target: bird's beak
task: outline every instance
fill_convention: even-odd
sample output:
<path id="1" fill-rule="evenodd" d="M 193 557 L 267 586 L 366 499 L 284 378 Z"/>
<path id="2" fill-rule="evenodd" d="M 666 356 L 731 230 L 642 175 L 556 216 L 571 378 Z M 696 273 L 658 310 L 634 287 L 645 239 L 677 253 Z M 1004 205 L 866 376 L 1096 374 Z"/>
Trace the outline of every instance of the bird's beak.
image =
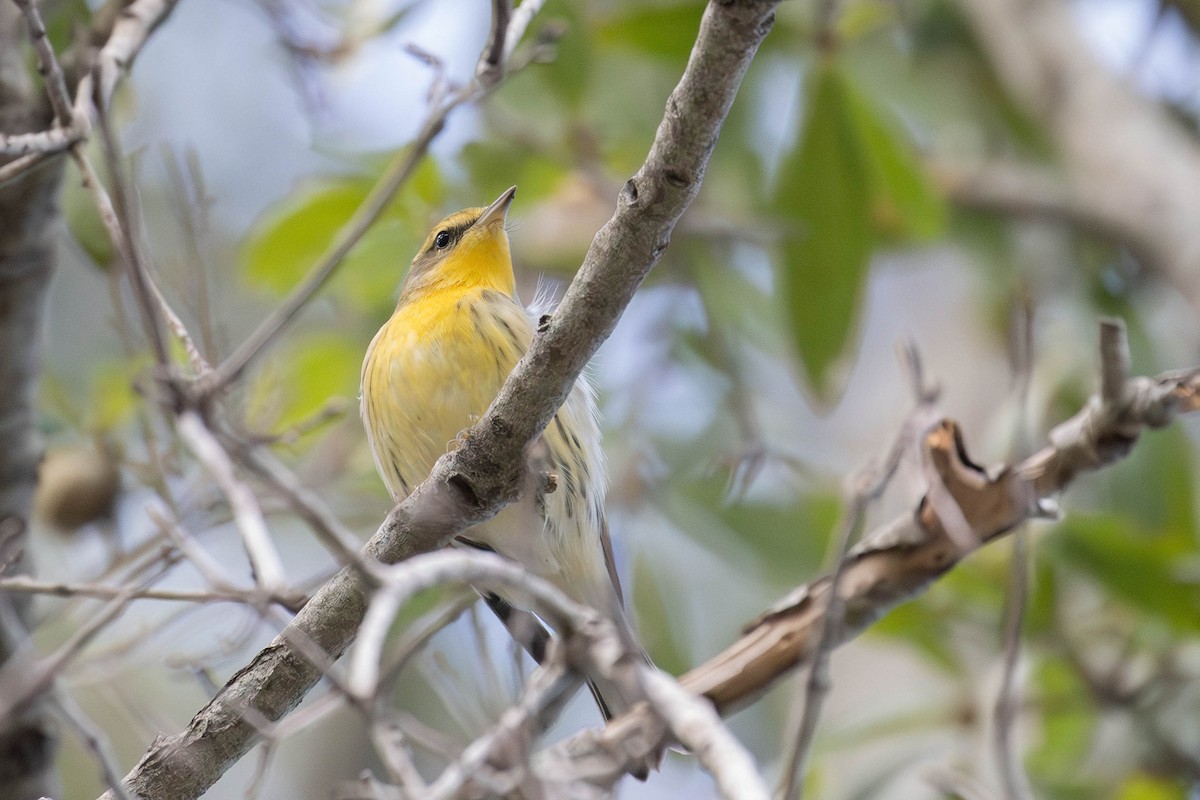
<path id="1" fill-rule="evenodd" d="M 485 209 L 477 220 L 475 226 L 482 227 L 497 222 L 501 224 L 505 221 L 508 209 L 515 195 L 517 187 L 513 186 L 504 192 L 489 206 Z"/>

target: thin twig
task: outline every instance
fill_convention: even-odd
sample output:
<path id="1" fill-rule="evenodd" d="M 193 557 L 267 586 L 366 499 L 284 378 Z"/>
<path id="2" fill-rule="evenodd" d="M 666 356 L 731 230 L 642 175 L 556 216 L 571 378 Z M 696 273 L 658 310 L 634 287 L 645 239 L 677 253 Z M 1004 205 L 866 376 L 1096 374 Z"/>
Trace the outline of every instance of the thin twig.
<path id="1" fill-rule="evenodd" d="M 192 305 L 193 312 L 199 323 L 201 351 L 204 362 L 211 362 L 219 357 L 218 352 L 210 283 L 212 267 L 207 248 L 201 242 L 202 234 L 210 229 L 209 215 L 213 201 L 206 189 L 203 173 L 194 148 L 187 148 L 178 157 L 171 147 L 164 144 L 161 149 L 163 162 L 170 176 L 170 182 L 175 190 L 171 196 L 176 203 L 175 215 L 184 228 L 187 245 L 187 260 L 193 266 L 195 295 Z"/>
<path id="2" fill-rule="evenodd" d="M 1004 654 L 1000 684 L 995 703 L 993 725 L 993 744 L 1006 800 L 1026 800 L 1031 797 L 1026 785 L 1026 781 L 1013 740 L 1020 700 L 1017 694 L 1016 678 L 1020 657 L 1021 632 L 1027 603 L 1029 559 L 1026 528 L 1022 526 L 1013 536 L 1010 575 L 1004 614 Z"/>
<path id="3" fill-rule="evenodd" d="M 43 582 L 24 576 L 0 577 L 0 593 L 41 594 L 62 597 L 79 597 L 99 599 L 111 599 L 127 594 L 127 587 L 89 583 Z M 135 591 L 130 599 L 147 599 L 178 602 L 201 603 L 235 602 L 240 603 L 257 602 L 261 597 L 261 592 L 253 591 L 221 590 L 195 591 L 146 588 Z"/>
<path id="4" fill-rule="evenodd" d="M 545 0 L 523 0 L 514 11 L 504 39 L 503 50 L 503 62 L 509 62 L 529 25 L 544 4 Z"/>
<path id="5" fill-rule="evenodd" d="M 104 731 L 93 724 L 86 714 L 73 699 L 68 692 L 59 691 L 51 694 L 50 701 L 57 714 L 74 732 L 99 766 L 104 783 L 118 796 L 119 800 L 134 800 L 122 784 L 122 774 Z"/>
<path id="6" fill-rule="evenodd" d="M 923 432 L 938 396 L 937 389 L 926 384 L 918 351 L 911 342 L 906 342 L 902 362 L 906 366 L 914 396 L 915 406 L 906 418 L 883 461 L 858 472 L 851 480 L 852 489 L 848 511 L 839 531 L 835 565 L 827 594 L 828 600 L 822 626 L 818 635 L 807 680 L 803 684 L 803 710 L 796 737 L 776 796 L 782 800 L 798 800 L 804 796 L 804 780 L 822 706 L 830 687 L 828 657 L 839 641 L 844 607 L 841 595 L 841 584 L 851 544 L 859 539 L 864 528 L 867 509 L 882 493 L 895 473 L 904 455 Z"/>
<path id="7" fill-rule="evenodd" d="M 395 714 L 375 719 L 370 727 L 372 741 L 376 751 L 388 771 L 390 777 L 403 791 L 402 797 L 413 798 L 427 798 L 428 788 L 413 762 L 411 753 L 408 746 L 408 737 Z"/>
<path id="8" fill-rule="evenodd" d="M 851 543 L 860 537 L 865 521 L 865 513 L 869 502 L 867 495 L 873 475 L 863 471 L 855 482 L 861 484 L 851 497 L 849 509 L 839 530 L 836 562 L 828 593 L 828 603 L 821 629 L 816 641 L 815 652 L 806 680 L 800 684 L 803 688 L 803 709 L 795 738 L 776 796 L 782 800 L 800 800 L 804 794 L 804 781 L 823 702 L 829 691 L 828 657 L 839 634 L 844 606 L 839 594 L 846 556 Z"/>
<path id="9" fill-rule="evenodd" d="M 958 800 L 993 800 L 993 796 L 984 788 L 976 778 L 958 769 L 938 766 L 928 769 L 924 776 L 925 782 L 946 797 Z"/>
<path id="10" fill-rule="evenodd" d="M 814 27 L 816 38 L 816 44 L 825 52 L 829 52 L 835 49 L 838 43 L 838 30 L 837 26 L 839 9 L 839 0 L 818 0 L 815 11 L 816 17 Z"/>
<path id="11" fill-rule="evenodd" d="M 215 369 L 209 380 L 201 384 L 202 392 L 210 396 L 215 395 L 237 380 L 251 363 L 299 313 L 312 297 L 329 279 L 348 254 L 376 221 L 416 169 L 431 143 L 441 131 L 450 112 L 476 97 L 475 88 L 464 88 L 438 107 L 426 121 L 414 142 L 395 157 L 371 191 L 351 217 L 339 230 L 331 246 L 304 278 L 231 355 Z"/>
<path id="12" fill-rule="evenodd" d="M 713 777 L 721 796 L 730 800 L 768 800 L 770 794 L 750 754 L 731 733 L 708 701 L 689 694 L 670 676 L 649 667 L 640 667 L 639 679 L 650 706 L 667 724 L 675 738 L 699 759 L 701 764 Z"/>
<path id="13" fill-rule="evenodd" d="M 463 796 L 463 788 L 469 784 L 484 784 L 489 796 L 542 797 L 544 793 L 528 766 L 529 744 L 545 728 L 554 714 L 549 710 L 555 709 L 581 685 L 580 677 L 566 663 L 564 646 L 551 646 L 544 662 L 533 671 L 518 702 L 504 713 L 495 727 L 465 748 L 459 758 L 445 769 L 429 790 L 428 800 L 448 800 Z M 504 767 L 507 774 L 496 774 Z"/>
<path id="14" fill-rule="evenodd" d="M 104 108 L 108 107 L 117 84 L 128 72 L 133 62 L 155 29 L 164 22 L 179 0 L 134 0 L 123 6 L 117 17 L 107 41 L 97 54 L 96 67 L 98 96 L 97 103 Z"/>
<path id="15" fill-rule="evenodd" d="M 258 753 L 258 761 L 244 793 L 245 800 L 256 800 L 260 793 L 266 780 L 276 750 L 277 740 L 272 737 L 265 740 Z"/>
<path id="16" fill-rule="evenodd" d="M 1152 377 L 1130 377 L 1117 404 L 1103 402 L 1097 393 L 1076 415 L 1050 431 L 1048 444 L 1036 453 L 1002 470 L 983 471 L 970 461 L 958 426 L 947 419 L 928 431 L 923 447 L 937 457 L 940 478 L 953 488 L 980 547 L 1003 537 L 1024 521 L 1046 515 L 1048 499 L 1065 490 L 1080 474 L 1108 467 L 1130 453 L 1142 430 L 1167 426 L 1181 414 L 1200 412 L 1200 367 Z M 966 555 L 950 538 L 932 506 L 923 500 L 912 510 L 873 530 L 851 554 L 844 580 L 847 590 L 841 641 L 859 635 L 891 608 L 924 592 Z M 777 679 L 809 661 L 823 625 L 830 576 L 825 575 L 800 588 L 745 627 L 742 637 L 716 656 L 682 676 L 679 682 L 690 692 L 707 696 L 724 716 L 760 697 Z M 594 785 L 609 785 L 662 743 L 652 715 L 636 708 L 611 722 L 602 732 L 571 737 L 539 754 L 535 766 L 543 774 L 583 776 Z M 1120 353 L 1115 330 L 1103 336 L 1110 353 Z"/>
<path id="17" fill-rule="evenodd" d="M 54 156 L 54 152 L 32 152 L 8 162 L 0 166 L 0 187 L 4 187 L 8 183 L 21 177 L 28 171 L 49 160 Z"/>
<path id="18" fill-rule="evenodd" d="M 72 128 L 56 128 L 47 130 L 20 134 L 6 134 L 0 131 L 0 156 L 21 156 L 38 154 L 46 156 L 65 151 L 82 138 L 81 134 Z"/>
<path id="19" fill-rule="evenodd" d="M 253 491 L 234 476 L 234 468 L 229 456 L 195 411 L 184 411 L 177 418 L 177 430 L 184 441 L 220 486 L 229 503 L 235 523 L 252 566 L 257 584 L 268 594 L 285 594 L 287 584 L 282 562 L 272 540 Z"/>
<path id="20" fill-rule="evenodd" d="M 478 602 L 478 596 L 472 592 L 448 603 L 445 608 L 432 611 L 412 623 L 408 628 L 416 632 L 409 634 L 392 648 L 386 664 L 382 666 L 380 683 L 386 684 L 419 652 L 429 643 L 436 634 L 451 624 Z"/>
<path id="21" fill-rule="evenodd" d="M 1116 405 L 1122 401 L 1128 384 L 1131 367 L 1131 358 L 1128 341 L 1124 325 L 1119 319 L 1103 320 L 1100 326 L 1100 400 L 1104 403 Z"/>
<path id="22" fill-rule="evenodd" d="M 246 469 L 268 484 L 290 507 L 295 514 L 306 522 L 321 542 L 343 566 L 360 564 L 362 559 L 359 540 L 337 517 L 317 494 L 305 487 L 294 473 L 267 448 L 255 446 L 232 434 L 224 434 L 223 438 L 227 444 L 231 455 Z"/>
<path id="23" fill-rule="evenodd" d="M 13 0 L 26 18 L 31 40 L 45 84 L 45 88 L 55 115 L 55 121 L 60 128 L 67 128 L 72 122 L 72 103 L 62 70 L 48 38 L 46 30 L 35 0 Z"/>
<path id="24" fill-rule="evenodd" d="M 480 680 L 487 682 L 484 690 L 489 696 L 498 697 L 503 697 L 505 693 L 505 687 L 497 667 L 497 663 L 492 654 L 487 632 L 483 624 L 483 619 L 476 604 L 472 603 L 467 614 L 470 629 L 473 636 L 476 656 L 480 669 L 484 674 Z"/>
<path id="25" fill-rule="evenodd" d="M 77 162 L 89 177 L 88 183 L 97 201 L 98 207 L 108 209 L 107 215 L 102 212 L 110 237 L 122 258 L 134 296 L 137 300 L 145 335 L 150 343 L 162 377 L 168 377 L 171 359 L 163 327 L 162 308 L 165 302 L 153 284 L 132 229 L 134 220 L 130 194 L 123 179 L 122 166 L 118 157 L 116 141 L 110 125 L 107 108 L 99 105 L 96 110 L 106 167 L 112 180 L 111 199 L 100 200 L 99 195 L 106 193 L 95 172 L 88 164 L 88 157 L 81 147 L 74 148 L 72 153 Z"/>
<path id="26" fill-rule="evenodd" d="M 475 74 L 477 80 L 484 86 L 492 85 L 502 79 L 507 59 L 505 44 L 512 12 L 512 4 L 510 0 L 492 0 L 491 28 L 488 39 L 488 43 L 477 63 Z"/>
<path id="27" fill-rule="evenodd" d="M 1020 660 L 1022 639 L 1021 634 L 1028 596 L 1029 557 L 1026 526 L 1022 525 L 1014 532 L 1004 624 L 1004 653 L 1000 685 L 997 694 L 994 712 L 993 742 L 1006 800 L 1027 800 L 1031 795 L 1014 746 L 1015 725 L 1020 706 L 1017 690 L 1017 671 Z M 1017 410 L 1014 432 L 1013 461 L 1026 455 L 1026 409 L 1033 368 L 1033 313 L 1030 298 L 1026 293 L 1015 310 L 1011 348 Z"/>
<path id="28" fill-rule="evenodd" d="M 40 69 L 46 81 L 46 89 L 59 126 L 77 132 L 70 151 L 84 175 L 86 185 L 91 191 L 114 245 L 130 269 L 130 281 L 143 309 L 143 321 L 159 364 L 166 367 L 169 357 L 156 311 L 160 311 L 202 375 L 207 367 L 179 318 L 170 307 L 143 264 L 136 244 L 129 232 L 132 219 L 128 197 L 121 180 L 114 138 L 108 124 L 108 101 L 117 81 L 124 73 L 152 30 L 173 7 L 174 2 L 138 0 L 123 10 L 109 40 L 100 51 L 98 66 L 104 91 L 98 105 L 91 107 L 92 78 L 88 75 L 79 83 L 77 101 L 73 104 L 59 62 L 50 44 L 36 4 L 31 0 L 14 0 L 26 16 Z M 107 164 L 114 181 L 113 199 L 109 198 L 83 146 L 92 109 L 99 120 Z"/>
<path id="29" fill-rule="evenodd" d="M 172 509 L 154 502 L 148 502 L 144 509 L 147 516 L 158 528 L 161 533 L 181 552 L 191 565 L 207 582 L 210 587 L 218 591 L 235 592 L 240 591 L 232 580 L 226 576 L 222 565 L 197 543 L 195 539 L 176 519 Z"/>
<path id="30" fill-rule="evenodd" d="M 0 693 L 0 719 L 7 718 L 16 710 L 32 699 L 48 691 L 60 674 L 100 632 L 118 618 L 126 609 L 135 593 L 151 585 L 170 569 L 170 565 L 164 565 L 145 576 L 139 583 L 130 586 L 104 605 L 94 617 L 75 630 L 72 635 L 49 656 L 30 663 L 31 654 L 15 653 L 0 669 L 0 684 L 4 687 Z"/>
<path id="31" fill-rule="evenodd" d="M 405 599 L 428 587 L 462 584 L 512 597 L 550 621 L 563 637 L 552 641 L 541 664 L 532 672 L 518 705 L 506 711 L 494 729 L 468 746 L 429 789 L 430 800 L 444 800 L 461 796 L 469 781 L 492 795 L 505 795 L 514 792 L 530 797 L 544 796 L 540 780 L 529 768 L 529 743 L 554 720 L 567 699 L 581 686 L 583 674 L 599 675 L 636 691 L 640 661 L 626 658 L 627 650 L 612 622 L 567 598 L 560 590 L 516 564 L 489 552 L 458 550 L 426 554 L 385 570 L 383 589 L 377 592 L 363 624 L 350 669 L 350 680 L 359 696 L 379 685 L 375 673 L 382 633 Z M 690 739 L 695 719 L 683 720 L 684 736 Z M 709 730 L 691 741 L 706 745 Z M 671 709 L 678 709 L 673 696 L 666 701 Z M 684 703 L 697 703 L 690 697 Z"/>
<path id="32" fill-rule="evenodd" d="M 350 662 L 348 682 L 350 690 L 360 699 L 373 696 L 379 683 L 381 655 L 385 638 L 399 609 L 416 593 L 438 586 L 467 585 L 481 591 L 496 591 L 536 612 L 558 630 L 569 630 L 594 617 L 596 613 L 572 601 L 558 589 L 529 573 L 519 565 L 490 552 L 471 550 L 445 550 L 421 555 L 394 566 L 374 569 L 383 583 L 375 592 L 362 624 Z"/>
<path id="33" fill-rule="evenodd" d="M 39 132 L 20 134 L 0 134 L 0 154 L 21 156 L 0 167 L 0 186 L 7 184 L 68 148 L 73 151 L 91 134 L 89 93 L 92 85 L 90 76 L 85 76 L 79 85 L 75 101 L 72 107 L 65 86 L 59 86 L 54 80 L 48 80 L 46 88 L 58 115 L 58 109 L 65 104 L 70 107 L 68 114 L 68 124 Z M 39 68 L 61 76 L 62 71 L 48 42 L 43 39 L 43 47 L 38 48 Z M 36 5 L 29 1 L 28 8 L 33 15 L 38 15 Z"/>

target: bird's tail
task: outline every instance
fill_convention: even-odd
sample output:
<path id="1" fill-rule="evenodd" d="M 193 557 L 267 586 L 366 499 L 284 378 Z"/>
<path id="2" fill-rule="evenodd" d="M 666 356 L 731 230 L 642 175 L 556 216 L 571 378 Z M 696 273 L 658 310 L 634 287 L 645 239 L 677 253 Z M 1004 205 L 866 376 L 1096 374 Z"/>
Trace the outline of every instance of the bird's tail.
<path id="1" fill-rule="evenodd" d="M 588 686 L 602 715 L 607 722 L 631 709 L 641 698 L 636 696 L 632 696 L 623 688 L 614 682 L 598 676 L 588 681 Z M 633 653 L 647 665 L 653 665 L 650 657 L 640 645 L 621 606 L 615 606 L 612 611 L 612 616 L 626 650 Z"/>
<path id="2" fill-rule="evenodd" d="M 492 593 L 487 593 L 483 595 L 486 603 L 513 636 L 537 663 L 543 662 L 551 634 L 536 616 L 530 612 L 513 606 L 504 599 Z M 598 676 L 588 680 L 588 686 L 602 715 L 607 722 L 632 708 L 640 698 L 632 696 L 615 682 Z M 652 663 L 648 655 L 634 639 L 632 631 L 622 612 L 619 618 L 615 620 L 625 645 L 647 664 Z"/>
<path id="3" fill-rule="evenodd" d="M 535 661 L 540 664 L 544 658 L 551 634 L 538 618 L 531 612 L 513 606 L 501 597 L 491 593 L 485 593 L 483 597 L 488 606 Z M 610 680 L 597 676 L 588 680 L 587 685 L 603 718 L 607 722 L 631 709 L 641 698 L 629 695 L 625 688 Z M 620 634 L 627 648 L 648 664 L 652 663 L 647 653 L 638 643 L 622 610 L 618 608 L 613 615 Z M 630 774 L 641 782 L 647 779 L 650 767 L 656 767 L 660 753 L 646 764 L 632 769 Z"/>

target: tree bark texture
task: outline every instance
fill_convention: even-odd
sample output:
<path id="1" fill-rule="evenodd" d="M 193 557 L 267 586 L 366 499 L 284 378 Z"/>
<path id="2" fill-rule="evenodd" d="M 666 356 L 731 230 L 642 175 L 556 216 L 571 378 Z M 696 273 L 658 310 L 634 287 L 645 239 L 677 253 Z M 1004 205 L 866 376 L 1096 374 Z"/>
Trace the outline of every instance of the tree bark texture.
<path id="1" fill-rule="evenodd" d="M 27 542 L 41 446 L 36 432 L 36 390 L 41 361 L 41 336 L 46 294 L 54 258 L 52 230 L 57 219 L 56 195 L 62 172 L 62 159 L 56 159 L 0 187 L 0 574 L 11 575 L 30 572 Z M 6 719 L 0 719 L 0 800 L 28 800 L 55 793 L 58 787 L 52 764 L 57 741 L 49 715 L 39 702 Z M 48 129 L 51 119 L 48 105 L 29 77 L 24 21 L 13 3 L 0 1 L 0 129 L 10 134 Z M 28 645 L 27 626 L 30 600 L 15 594 L 0 595 L 0 662 L 19 656 Z"/>

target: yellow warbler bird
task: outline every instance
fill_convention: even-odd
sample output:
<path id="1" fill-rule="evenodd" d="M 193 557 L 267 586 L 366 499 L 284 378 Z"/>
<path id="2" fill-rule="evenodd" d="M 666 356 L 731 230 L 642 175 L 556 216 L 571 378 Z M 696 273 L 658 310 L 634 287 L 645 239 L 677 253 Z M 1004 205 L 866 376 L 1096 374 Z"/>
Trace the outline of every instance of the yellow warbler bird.
<path id="1" fill-rule="evenodd" d="M 461 432 L 483 415 L 532 341 L 534 321 L 515 297 L 514 277 L 505 221 L 516 187 L 510 188 L 488 207 L 462 210 L 439 222 L 420 248 L 402 285 L 396 310 L 370 343 L 361 375 L 361 412 L 378 471 L 396 502 L 423 480 Z M 551 582 L 572 598 L 614 617 L 628 643 L 636 642 L 625 619 L 604 511 L 606 477 L 592 387 L 582 375 L 542 436 L 544 459 L 536 468 L 556 476 L 553 491 L 529 491 L 490 520 L 465 532 L 461 542 L 494 550 Z M 605 717 L 624 711 L 631 704 L 614 685 L 592 686 Z"/>

